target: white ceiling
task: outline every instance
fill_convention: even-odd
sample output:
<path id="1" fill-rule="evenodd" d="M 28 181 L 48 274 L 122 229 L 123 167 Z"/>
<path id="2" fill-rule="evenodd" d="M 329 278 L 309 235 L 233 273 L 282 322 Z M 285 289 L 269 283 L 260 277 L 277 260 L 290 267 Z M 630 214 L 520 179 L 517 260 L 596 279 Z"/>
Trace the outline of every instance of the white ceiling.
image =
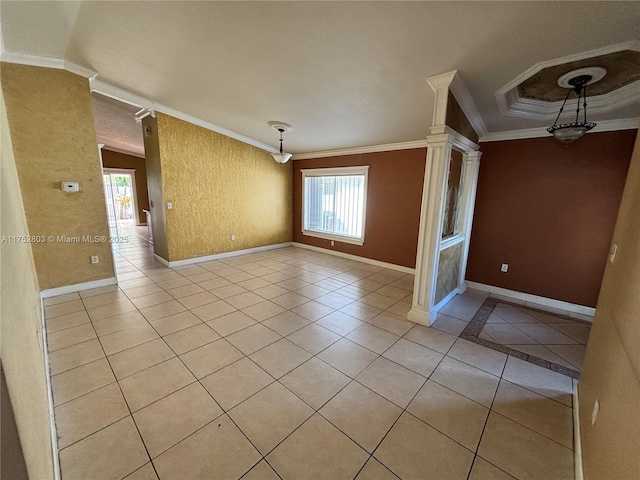
<path id="1" fill-rule="evenodd" d="M 285 150 L 296 153 L 419 140 L 425 139 L 431 123 L 434 95 L 425 81 L 427 77 L 458 69 L 490 133 L 545 126 L 546 121 L 506 116 L 499 111 L 494 93 L 534 64 L 640 38 L 640 2 L 259 2 L 0 2 L 3 48 L 12 53 L 48 56 L 69 61 L 98 72 L 97 79 L 266 144 L 277 146 L 277 133 L 266 124 L 271 119 L 294 124 L 295 131 L 285 136 Z M 640 117 L 640 103 L 591 117 L 590 121 Z"/>
<path id="2" fill-rule="evenodd" d="M 142 128 L 141 124 L 136 122 L 135 115 L 139 108 L 113 99 L 93 92 L 92 97 L 93 114 L 97 139 L 98 144 L 104 144 L 105 148 L 142 157 L 145 155 Z"/>

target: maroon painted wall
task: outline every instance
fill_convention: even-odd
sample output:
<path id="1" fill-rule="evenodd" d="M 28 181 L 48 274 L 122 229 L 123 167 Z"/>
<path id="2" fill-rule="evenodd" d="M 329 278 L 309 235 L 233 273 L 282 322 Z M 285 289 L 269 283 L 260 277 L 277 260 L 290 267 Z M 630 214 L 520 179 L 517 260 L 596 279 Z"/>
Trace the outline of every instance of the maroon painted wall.
<path id="1" fill-rule="evenodd" d="M 352 155 L 293 161 L 293 241 L 412 268 L 415 268 L 422 192 L 426 160 L 426 148 Z M 336 241 L 333 248 L 329 240 L 302 235 L 302 180 L 301 169 L 369 165 L 366 220 L 364 245 L 360 246 Z"/>
<path id="2" fill-rule="evenodd" d="M 482 143 L 479 180 L 466 279 L 473 281 L 595 308 L 637 130 L 589 134 L 567 146 L 550 137 L 508 141 Z M 502 262 L 510 264 L 508 273 L 499 272 Z"/>

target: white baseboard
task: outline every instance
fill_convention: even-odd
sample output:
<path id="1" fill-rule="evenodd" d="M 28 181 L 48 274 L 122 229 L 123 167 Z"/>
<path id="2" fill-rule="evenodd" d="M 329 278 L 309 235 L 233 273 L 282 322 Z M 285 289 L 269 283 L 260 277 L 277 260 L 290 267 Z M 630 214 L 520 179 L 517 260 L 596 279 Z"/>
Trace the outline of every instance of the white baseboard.
<path id="1" fill-rule="evenodd" d="M 115 276 L 109 278 L 76 284 L 44 290 L 40 292 L 41 299 L 77 292 L 117 284 L 117 280 Z"/>
<path id="2" fill-rule="evenodd" d="M 403 266 L 380 261 L 368 258 L 327 249 L 297 242 L 292 242 L 293 246 L 307 249 L 340 257 L 361 262 L 409 274 L 415 274 L 415 269 Z"/>
<path id="3" fill-rule="evenodd" d="M 168 262 L 162 258 L 154 254 L 154 258 L 165 265 L 171 268 L 204 262 L 216 260 L 248 254 L 283 248 L 292 246 L 292 242 L 284 242 L 286 243 L 275 244 L 228 252 L 186 259 L 175 261 L 170 261 Z"/>
<path id="4" fill-rule="evenodd" d="M 61 480 L 61 471 L 58 452 L 58 437 L 54 414 L 54 404 L 51 377 L 47 335 L 45 318 L 44 299 L 41 295 L 40 300 L 40 314 L 42 338 L 42 346 L 44 362 L 44 366 L 46 381 L 48 410 L 50 427 L 51 445 L 52 451 L 54 480 Z"/>
<path id="5" fill-rule="evenodd" d="M 571 317 L 587 320 L 595 315 L 595 308 L 585 306 L 525 293 L 485 284 L 469 281 L 465 281 L 468 287 L 474 289 L 505 297 L 510 301 L 543 310 L 567 315 Z"/>
<path id="6" fill-rule="evenodd" d="M 574 436 L 574 458 L 575 480 L 583 480 L 583 469 L 581 445 L 580 426 L 579 411 L 578 382 L 576 382 L 573 391 L 573 414 Z"/>

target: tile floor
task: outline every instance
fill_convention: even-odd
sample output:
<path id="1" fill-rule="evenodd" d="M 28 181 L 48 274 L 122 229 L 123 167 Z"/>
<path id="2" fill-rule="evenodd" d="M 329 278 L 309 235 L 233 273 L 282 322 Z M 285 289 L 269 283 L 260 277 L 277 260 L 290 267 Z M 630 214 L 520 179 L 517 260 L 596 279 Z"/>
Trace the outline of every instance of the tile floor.
<path id="1" fill-rule="evenodd" d="M 412 276 L 390 270 L 293 247 L 169 269 L 154 261 L 146 241 L 130 234 L 131 243 L 120 245 L 116 254 L 118 285 L 47 299 L 45 309 L 62 480 L 83 479 L 355 479 L 573 479 L 572 378 L 458 338 L 486 297 L 474 290 L 455 298 L 431 329 L 404 320 L 411 303 Z"/>

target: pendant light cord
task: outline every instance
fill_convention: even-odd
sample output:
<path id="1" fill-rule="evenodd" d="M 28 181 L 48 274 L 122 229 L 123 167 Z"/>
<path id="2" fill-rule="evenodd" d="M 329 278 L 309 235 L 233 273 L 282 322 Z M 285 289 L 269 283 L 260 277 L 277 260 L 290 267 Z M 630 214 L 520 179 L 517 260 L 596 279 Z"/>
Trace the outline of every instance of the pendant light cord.
<path id="1" fill-rule="evenodd" d="M 557 125 L 559 119 L 562 113 L 566 103 L 568 99 L 570 94 L 572 93 L 573 89 L 570 89 L 567 94 L 562 105 L 556 118 L 554 122 L 554 125 Z"/>

